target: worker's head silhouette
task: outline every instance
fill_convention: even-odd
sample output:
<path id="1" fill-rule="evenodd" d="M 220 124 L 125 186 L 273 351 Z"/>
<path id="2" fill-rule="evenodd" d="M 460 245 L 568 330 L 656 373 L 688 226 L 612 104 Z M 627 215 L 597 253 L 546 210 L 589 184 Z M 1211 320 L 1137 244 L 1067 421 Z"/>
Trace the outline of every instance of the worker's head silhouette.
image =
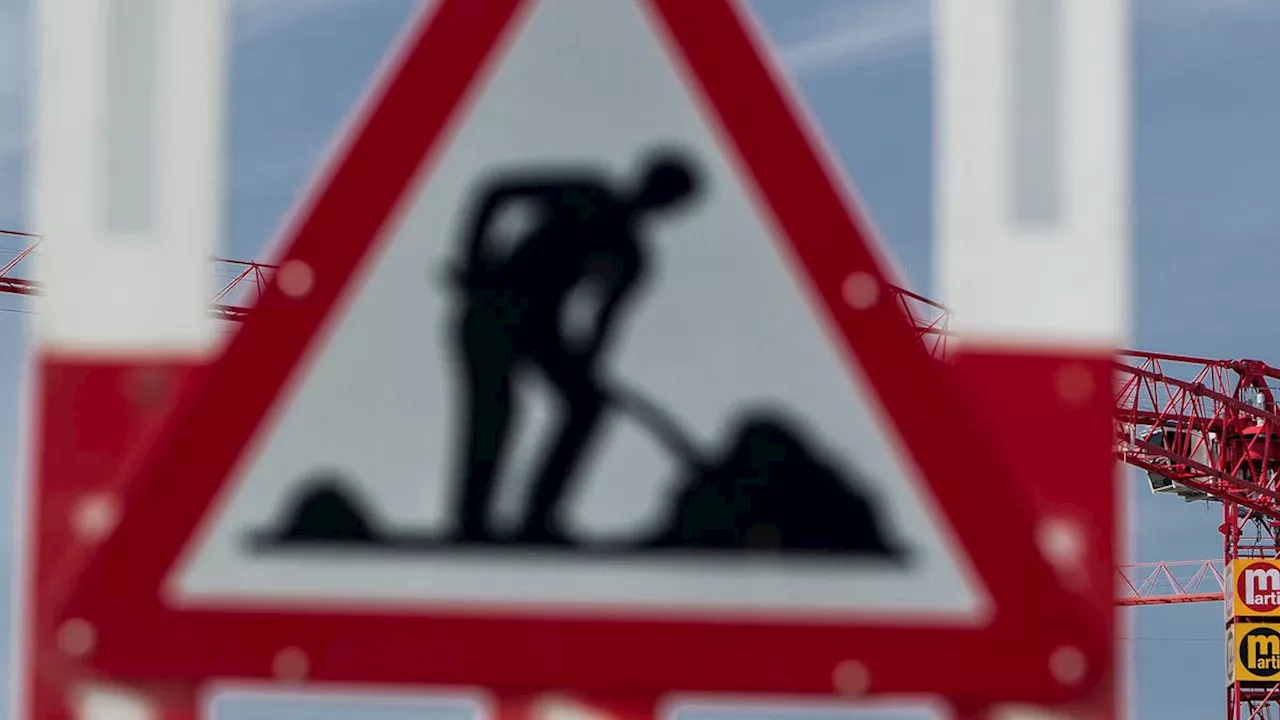
<path id="1" fill-rule="evenodd" d="M 699 189 L 699 179 L 689 159 L 682 153 L 670 151 L 652 153 L 646 160 L 640 182 L 633 196 L 632 205 L 639 212 L 672 209 L 693 198 Z"/>

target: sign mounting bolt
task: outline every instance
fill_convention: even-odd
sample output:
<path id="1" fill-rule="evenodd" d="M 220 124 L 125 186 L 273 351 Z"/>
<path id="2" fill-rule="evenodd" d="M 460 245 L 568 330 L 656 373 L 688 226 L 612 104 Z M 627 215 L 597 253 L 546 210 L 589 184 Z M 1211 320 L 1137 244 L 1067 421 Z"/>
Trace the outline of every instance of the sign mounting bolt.
<path id="1" fill-rule="evenodd" d="M 119 520 L 120 512 L 120 503 L 113 493 L 102 492 L 87 494 L 81 497 L 74 507 L 72 518 L 73 527 L 80 539 L 89 543 L 98 543 L 107 537 L 115 528 Z"/>
<path id="2" fill-rule="evenodd" d="M 1049 661 L 1050 672 L 1059 683 L 1065 686 L 1074 686 L 1083 681 L 1087 668 L 1087 661 L 1083 653 L 1079 648 L 1069 645 L 1065 645 L 1057 648 L 1050 654 Z"/>
<path id="3" fill-rule="evenodd" d="M 870 672 L 864 663 L 854 660 L 846 660 L 841 662 L 835 667 L 832 678 L 833 686 L 838 693 L 848 696 L 859 696 L 864 694 L 868 691 L 870 684 Z"/>
<path id="4" fill-rule="evenodd" d="M 1093 377 L 1087 368 L 1079 363 L 1072 362 L 1062 365 L 1055 376 L 1055 390 L 1061 402 L 1068 407 L 1076 409 L 1083 407 L 1092 399 L 1095 390 Z"/>
<path id="5" fill-rule="evenodd" d="M 846 278 L 842 286 L 842 294 L 845 301 L 850 307 L 856 310 L 867 310 L 874 306 L 879 297 L 880 289 L 878 281 L 868 273 L 859 271 L 851 274 Z"/>
<path id="6" fill-rule="evenodd" d="M 1037 538 L 1040 551 L 1052 564 L 1062 569 L 1080 567 L 1084 562 L 1086 542 L 1079 524 L 1071 519 L 1062 517 L 1051 517 L 1040 522 L 1037 528 Z"/>
<path id="7" fill-rule="evenodd" d="M 290 647 L 280 650 L 273 659 L 272 670 L 276 678 L 282 681 L 291 681 L 295 682 L 305 680 L 309 672 L 309 658 L 302 650 L 296 647 Z"/>
<path id="8" fill-rule="evenodd" d="M 294 259 L 286 262 L 278 269 L 277 281 L 279 286 L 286 296 L 295 299 L 301 299 L 310 293 L 314 286 L 315 276 L 314 272 L 310 265 L 303 261 Z"/>
<path id="9" fill-rule="evenodd" d="M 91 653 L 96 645 L 96 628 L 86 620 L 79 618 L 74 618 L 64 621 L 57 631 L 56 640 L 58 648 L 65 654 L 72 657 L 84 657 Z"/>

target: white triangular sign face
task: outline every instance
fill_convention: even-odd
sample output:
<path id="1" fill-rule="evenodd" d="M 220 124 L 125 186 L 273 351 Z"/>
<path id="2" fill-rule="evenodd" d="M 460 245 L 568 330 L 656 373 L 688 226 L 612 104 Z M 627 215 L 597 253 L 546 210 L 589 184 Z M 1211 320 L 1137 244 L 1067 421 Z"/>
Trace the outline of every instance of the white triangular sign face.
<path id="1" fill-rule="evenodd" d="M 768 216 L 745 169 L 641 2 L 539 2 L 511 33 L 435 156 L 427 158 L 373 253 L 267 417 L 171 579 L 181 601 L 305 597 L 331 600 L 554 607 L 827 613 L 921 612 L 980 622 L 989 603 L 951 531 L 844 346 L 773 217 Z M 510 379 L 511 439 L 492 500 L 492 532 L 519 531 L 521 514 L 535 506 L 531 484 L 569 408 L 591 405 L 590 373 L 565 371 L 565 359 L 539 347 L 546 338 L 493 334 L 493 309 L 468 312 L 450 272 L 465 261 L 468 233 L 486 189 L 511 178 L 558 180 L 596 173 L 622 191 L 642 185 L 646 163 L 660 150 L 688 159 L 696 184 L 686 204 L 633 225 L 636 258 L 604 229 L 554 240 L 565 244 L 537 267 L 546 286 L 568 277 L 636 278 L 610 330 L 611 343 L 591 368 L 610 397 L 556 512 L 565 533 L 593 550 L 577 553 L 552 544 L 446 547 L 428 540 L 387 544 L 354 554 L 318 544 L 253 545 L 247 538 L 288 524 L 309 491 L 308 522 L 342 523 L 336 498 L 314 493 L 317 481 L 335 483 L 391 536 L 441 537 L 453 531 L 463 480 L 458 455 L 473 428 L 464 410 L 474 387 L 480 425 L 501 414 L 500 391 Z M 628 544 L 677 532 L 699 502 L 760 514 L 757 543 L 807 536 L 849 549 L 850 527 L 871 517 L 877 527 L 862 554 L 771 553 L 747 562 L 730 551 L 626 550 Z M 707 480 L 726 467 L 761 467 L 758 456 L 781 433 L 795 438 L 829 473 L 805 486 L 789 468 L 791 490 L 731 488 L 751 479 Z M 564 221 L 527 198 L 501 207 L 484 237 L 510 260 Z M 558 319 L 565 337 L 589 336 L 594 309 L 589 282 Z M 776 411 L 783 424 L 742 429 L 750 418 Z M 584 260 L 574 243 L 618 243 Z M 535 325 L 533 301 L 518 293 L 524 325 Z M 752 498 L 775 507 L 742 510 Z M 900 557 L 876 550 L 880 543 L 903 552 Z M 705 481 L 702 499 L 690 487 Z"/>

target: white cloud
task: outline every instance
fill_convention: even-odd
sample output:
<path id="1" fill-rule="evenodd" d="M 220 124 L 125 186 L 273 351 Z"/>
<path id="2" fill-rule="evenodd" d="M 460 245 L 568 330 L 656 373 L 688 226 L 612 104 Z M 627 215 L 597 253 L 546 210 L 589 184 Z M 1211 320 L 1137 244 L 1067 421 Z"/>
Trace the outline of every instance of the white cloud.
<path id="1" fill-rule="evenodd" d="M 374 5 L 379 0 L 229 0 L 230 9 L 237 24 L 237 39 L 244 40 L 267 34 L 284 27 L 335 11 L 362 5 Z"/>
<path id="2" fill-rule="evenodd" d="M 803 23 L 805 30 L 794 39 L 781 43 L 782 60 L 797 74 L 813 73 L 841 66 L 883 61 L 927 50 L 932 30 L 932 0 L 841 0 L 812 14 Z M 1275 0 L 1133 0 L 1139 20 L 1146 22 L 1198 22 L 1211 15 L 1234 16 L 1280 15 L 1280 3 Z"/>
<path id="3" fill-rule="evenodd" d="M 816 14 L 804 24 L 810 29 L 798 38 L 782 44 L 782 58 L 792 71 L 799 74 L 815 72 L 838 66 L 893 58 L 927 49 L 932 27 L 932 0 L 864 0 L 855 4 L 842 4 Z"/>

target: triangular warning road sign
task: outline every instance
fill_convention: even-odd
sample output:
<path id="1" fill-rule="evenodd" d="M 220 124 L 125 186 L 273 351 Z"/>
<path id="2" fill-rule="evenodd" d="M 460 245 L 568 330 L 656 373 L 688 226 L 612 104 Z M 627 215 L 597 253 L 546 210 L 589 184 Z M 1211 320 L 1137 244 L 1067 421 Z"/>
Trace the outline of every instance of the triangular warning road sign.
<path id="1" fill-rule="evenodd" d="M 423 14 L 285 238 L 277 281 L 213 367 L 181 399 L 173 423 L 133 469 L 121 524 L 91 557 L 62 617 L 96 628 L 90 662 L 98 672 L 140 680 L 268 675 L 283 652 L 316 680 L 632 690 L 830 692 L 857 676 L 872 692 L 930 691 L 1007 699 L 1070 696 L 1095 676 L 1105 645 L 1038 552 L 1019 494 L 940 364 L 930 360 L 888 292 L 883 261 L 740 7 L 731 0 L 440 0 Z M 1063 651 L 1083 672 L 1052 672 Z"/>

